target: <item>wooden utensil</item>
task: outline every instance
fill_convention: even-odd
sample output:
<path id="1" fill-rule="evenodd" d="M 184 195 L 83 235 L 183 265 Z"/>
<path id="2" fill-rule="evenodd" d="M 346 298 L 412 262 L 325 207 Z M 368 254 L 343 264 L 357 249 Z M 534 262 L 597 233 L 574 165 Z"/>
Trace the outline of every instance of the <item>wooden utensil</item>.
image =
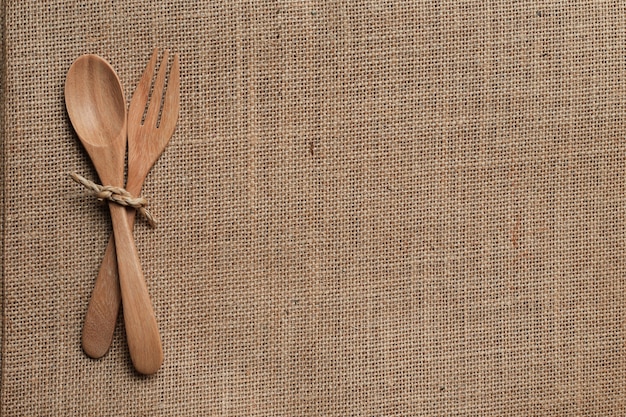
<path id="1" fill-rule="evenodd" d="M 119 187 L 123 186 L 127 125 L 125 99 L 120 82 L 113 68 L 104 60 L 96 55 L 83 55 L 74 62 L 68 71 L 65 87 L 65 102 L 70 119 L 78 136 L 89 155 L 103 184 Z M 134 367 L 139 372 L 145 374 L 155 373 L 161 366 L 163 359 L 161 343 L 157 324 L 140 264 L 126 209 L 114 203 L 109 203 L 117 252 L 117 261 L 128 345 Z"/>
<path id="2" fill-rule="evenodd" d="M 151 82 L 158 56 L 158 49 L 155 49 L 132 98 L 128 115 L 128 144 L 129 148 L 127 190 L 134 196 L 140 195 L 142 186 L 147 175 L 156 161 L 164 150 L 175 129 L 179 111 L 179 88 L 180 83 L 178 54 L 174 56 L 162 110 L 159 126 L 156 126 L 164 88 L 168 56 L 168 51 L 164 52 L 153 90 L 153 94 L 143 125 L 142 120 L 149 98 Z M 96 281 L 83 326 L 82 341 L 83 348 L 90 357 L 99 358 L 106 354 L 111 344 L 121 299 L 116 262 L 115 240 L 111 236 Z M 133 228 L 136 210 L 128 210 L 128 223 Z"/>

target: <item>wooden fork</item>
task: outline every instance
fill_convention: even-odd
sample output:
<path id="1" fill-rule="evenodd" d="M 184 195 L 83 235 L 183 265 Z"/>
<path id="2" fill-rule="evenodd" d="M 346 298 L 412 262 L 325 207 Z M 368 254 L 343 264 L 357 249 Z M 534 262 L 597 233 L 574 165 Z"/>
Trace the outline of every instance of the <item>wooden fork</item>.
<path id="1" fill-rule="evenodd" d="M 151 83 L 158 55 L 158 49 L 155 49 L 131 100 L 128 116 L 128 174 L 126 190 L 134 196 L 140 195 L 142 186 L 148 173 L 167 145 L 175 130 L 179 112 L 180 102 L 179 94 L 180 88 L 179 57 L 175 53 L 159 122 L 159 112 L 165 88 L 166 69 L 168 60 L 168 51 L 164 52 L 151 97 L 149 98 Z M 130 322 L 126 318 L 134 313 L 133 300 L 125 296 L 124 288 L 120 288 L 114 239 L 111 236 L 96 281 L 85 319 L 82 336 L 82 346 L 87 355 L 93 358 L 103 357 L 110 347 L 121 301 L 124 305 L 124 312 L 129 348 L 135 367 L 137 357 L 149 354 L 156 357 L 148 367 L 138 371 L 142 373 L 155 373 L 162 363 L 162 351 L 156 318 L 152 325 L 148 323 L 143 330 L 128 329 Z M 131 229 L 134 224 L 135 210 L 129 208 L 127 212 Z M 141 122 L 145 111 L 145 120 Z"/>

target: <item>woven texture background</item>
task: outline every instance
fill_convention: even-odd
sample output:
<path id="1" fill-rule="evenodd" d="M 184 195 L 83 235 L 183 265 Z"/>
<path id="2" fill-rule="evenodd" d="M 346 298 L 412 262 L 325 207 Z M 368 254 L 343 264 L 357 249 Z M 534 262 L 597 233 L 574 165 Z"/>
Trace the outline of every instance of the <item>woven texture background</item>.
<path id="1" fill-rule="evenodd" d="M 606 1 L 215 1 L 139 1 L 4 0 L 2 81 L 3 179 L 3 311 L 0 413 L 4 416 L 128 415 L 133 416 L 621 416 L 626 414 L 625 326 L 625 249 L 626 4 Z M 139 220 L 134 233 L 163 338 L 165 361 L 160 373 L 148 378 L 137 375 L 131 365 L 121 319 L 109 354 L 97 362 L 86 357 L 79 346 L 82 321 L 111 228 L 108 212 L 67 176 L 73 170 L 95 180 L 97 176 L 71 127 L 64 107 L 63 88 L 68 66 L 82 53 L 97 53 L 114 65 L 129 99 L 154 47 L 170 47 L 181 55 L 181 111 L 177 132 L 145 183 L 145 193 L 160 224 L 155 231 Z"/>

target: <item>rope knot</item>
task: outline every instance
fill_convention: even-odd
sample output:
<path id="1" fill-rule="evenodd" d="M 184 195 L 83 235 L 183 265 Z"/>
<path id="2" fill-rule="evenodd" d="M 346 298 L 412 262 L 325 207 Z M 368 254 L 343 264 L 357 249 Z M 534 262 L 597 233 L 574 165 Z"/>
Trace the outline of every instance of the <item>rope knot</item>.
<path id="1" fill-rule="evenodd" d="M 106 200 L 111 201 L 122 206 L 135 208 L 149 223 L 152 227 L 156 227 L 156 221 L 149 211 L 146 208 L 148 203 L 146 199 L 142 197 L 134 197 L 126 190 L 124 188 L 97 184 L 83 177 L 76 173 L 72 173 L 71 176 L 73 180 L 82 185 L 93 192 L 97 199 L 102 202 Z"/>

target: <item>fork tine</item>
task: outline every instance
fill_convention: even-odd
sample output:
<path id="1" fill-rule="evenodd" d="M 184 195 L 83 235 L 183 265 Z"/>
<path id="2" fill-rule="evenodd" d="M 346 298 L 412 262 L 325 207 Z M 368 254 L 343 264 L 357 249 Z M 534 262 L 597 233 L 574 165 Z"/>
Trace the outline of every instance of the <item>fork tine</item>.
<path id="1" fill-rule="evenodd" d="M 164 101 L 159 129 L 162 130 L 161 137 L 169 140 L 174 132 L 179 114 L 180 100 L 180 81 L 179 58 L 178 54 L 175 54 L 170 72 L 167 89 Z"/>
<path id="2" fill-rule="evenodd" d="M 128 116 L 129 120 L 128 125 L 130 129 L 134 129 L 140 126 L 148 99 L 152 78 L 158 55 L 158 49 L 155 47 L 151 58 L 137 86 L 130 103 Z"/>
<path id="3" fill-rule="evenodd" d="M 168 51 L 165 50 L 153 88 L 144 123 L 144 125 L 156 127 L 158 119 L 165 82 L 168 59 Z"/>

